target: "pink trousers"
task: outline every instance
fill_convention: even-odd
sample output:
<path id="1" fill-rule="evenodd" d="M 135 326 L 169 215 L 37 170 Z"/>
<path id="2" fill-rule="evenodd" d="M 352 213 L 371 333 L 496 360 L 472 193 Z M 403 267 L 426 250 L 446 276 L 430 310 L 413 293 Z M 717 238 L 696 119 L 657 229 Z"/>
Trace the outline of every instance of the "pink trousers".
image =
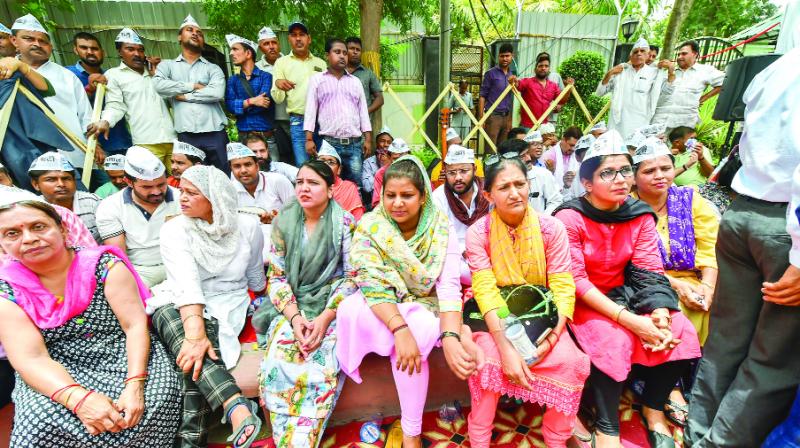
<path id="1" fill-rule="evenodd" d="M 401 411 L 401 427 L 405 436 L 416 436 L 421 434 L 422 421 L 428 389 L 429 377 L 429 365 L 427 361 L 422 361 L 421 365 L 422 371 L 411 375 L 396 368 L 397 357 L 394 351 L 390 357 L 393 376 L 399 398 Z"/>

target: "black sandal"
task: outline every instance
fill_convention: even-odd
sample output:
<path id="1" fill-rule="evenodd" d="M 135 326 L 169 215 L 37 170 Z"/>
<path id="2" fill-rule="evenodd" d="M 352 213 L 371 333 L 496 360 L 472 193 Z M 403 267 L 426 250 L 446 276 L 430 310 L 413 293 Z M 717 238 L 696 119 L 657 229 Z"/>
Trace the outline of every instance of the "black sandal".
<path id="1" fill-rule="evenodd" d="M 251 415 L 244 419 L 228 438 L 227 441 L 230 442 L 233 448 L 249 448 L 256 439 L 260 431 L 262 424 L 262 420 L 257 416 L 258 409 L 258 405 L 252 401 L 240 396 L 234 400 L 226 407 L 222 421 L 223 424 L 226 424 L 232 411 L 238 406 L 245 406 L 250 411 Z M 252 427 L 253 431 L 242 444 L 238 444 L 239 439 L 246 434 L 247 427 Z"/>
<path id="2" fill-rule="evenodd" d="M 667 400 L 665 405 L 664 410 L 665 415 L 670 422 L 674 425 L 678 427 L 685 428 L 687 424 L 688 418 L 688 405 L 681 405 L 671 400 Z"/>
<path id="3" fill-rule="evenodd" d="M 669 435 L 650 430 L 646 420 L 643 415 L 640 414 L 640 418 L 643 425 L 647 433 L 648 437 L 648 441 L 650 444 L 651 448 L 676 448 L 675 442 L 673 437 Z"/>

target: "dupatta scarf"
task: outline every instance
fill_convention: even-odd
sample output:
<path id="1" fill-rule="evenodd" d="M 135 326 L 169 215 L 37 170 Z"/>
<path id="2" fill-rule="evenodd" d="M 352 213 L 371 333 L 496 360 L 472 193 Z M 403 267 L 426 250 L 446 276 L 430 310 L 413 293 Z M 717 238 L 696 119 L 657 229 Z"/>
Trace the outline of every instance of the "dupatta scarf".
<path id="1" fill-rule="evenodd" d="M 446 216 L 433 203 L 430 181 L 423 165 L 416 157 L 408 155 L 400 158 L 395 163 L 405 160 L 412 160 L 423 177 L 426 191 L 419 221 L 415 234 L 408 240 L 404 239 L 397 225 L 381 203 L 375 210 L 364 215 L 354 234 L 351 255 L 352 264 L 357 271 L 356 282 L 369 303 L 384 302 L 407 302 L 430 298 L 436 282 L 442 272 L 448 243 L 449 222 Z M 426 300 L 432 304 L 436 301 Z"/>
<path id="2" fill-rule="evenodd" d="M 693 222 L 692 205 L 694 189 L 690 187 L 680 187 L 673 185 L 668 190 L 666 208 L 667 206 L 667 220 L 669 240 L 669 255 L 661 238 L 658 239 L 658 244 L 665 270 L 691 270 L 695 268 L 695 257 L 697 249 Z"/>
<path id="3" fill-rule="evenodd" d="M 547 286 L 547 270 L 543 240 L 538 216 L 529 204 L 522 222 L 515 228 L 511 228 L 503 222 L 494 208 L 491 212 L 489 235 L 492 268 L 498 287 L 527 284 Z"/>

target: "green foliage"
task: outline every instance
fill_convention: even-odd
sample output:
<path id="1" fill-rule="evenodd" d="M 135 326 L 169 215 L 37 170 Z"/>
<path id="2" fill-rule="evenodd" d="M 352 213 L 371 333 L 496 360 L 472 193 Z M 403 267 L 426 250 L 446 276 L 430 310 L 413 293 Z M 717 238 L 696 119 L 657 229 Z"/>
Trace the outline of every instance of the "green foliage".
<path id="1" fill-rule="evenodd" d="M 769 0 L 695 0 L 679 34 L 681 40 L 704 36 L 727 37 L 747 28 L 777 13 L 778 7 Z"/>
<path id="2" fill-rule="evenodd" d="M 429 167 L 432 162 L 439 157 L 437 153 L 426 145 L 413 147 L 413 144 L 412 147 L 411 154 L 420 159 L 425 167 Z"/>
<path id="3" fill-rule="evenodd" d="M 568 127 L 572 126 L 576 126 L 583 130 L 588 125 L 588 121 L 580 108 L 575 101 L 571 101 L 564 106 L 559 116 L 559 120 L 557 126 L 559 133 Z M 591 93 L 588 97 L 581 96 L 588 110 L 593 117 L 596 116 L 610 99 L 609 97 L 599 97 Z"/>
<path id="4" fill-rule="evenodd" d="M 715 96 L 708 100 L 700 107 L 699 112 L 701 122 L 696 128 L 697 140 L 703 143 L 711 151 L 715 163 L 720 159 L 721 151 L 728 126 L 726 122 L 717 121 L 712 118 L 713 112 L 716 105 L 718 96 Z"/>
<path id="5" fill-rule="evenodd" d="M 63 11 L 71 12 L 75 12 L 75 6 L 71 0 L 18 0 L 19 8 L 20 6 L 21 15 L 31 14 L 35 17 L 48 29 L 53 30 L 57 24 L 54 21 L 47 19 L 47 7 L 54 7 Z"/>
<path id="6" fill-rule="evenodd" d="M 562 62 L 558 68 L 558 72 L 563 79 L 572 78 L 575 80 L 575 87 L 582 98 L 586 99 L 595 91 L 598 84 L 602 79 L 605 74 L 605 67 L 606 63 L 603 57 L 597 52 L 585 51 L 578 51 Z"/>
<path id="7" fill-rule="evenodd" d="M 391 40 L 381 37 L 380 52 L 380 60 L 381 62 L 379 78 L 382 80 L 389 78 L 397 71 L 397 67 L 399 60 L 399 51 L 397 46 L 392 44 Z"/>

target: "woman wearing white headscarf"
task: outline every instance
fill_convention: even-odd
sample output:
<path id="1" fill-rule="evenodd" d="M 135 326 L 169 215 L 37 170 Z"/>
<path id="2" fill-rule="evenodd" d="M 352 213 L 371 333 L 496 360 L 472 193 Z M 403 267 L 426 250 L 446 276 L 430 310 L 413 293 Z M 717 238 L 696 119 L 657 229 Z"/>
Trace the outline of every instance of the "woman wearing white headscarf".
<path id="1" fill-rule="evenodd" d="M 257 405 L 243 397 L 228 370 L 236 365 L 240 352 L 240 346 L 237 337 L 244 325 L 249 301 L 248 288 L 261 296 L 267 286 L 261 253 L 264 243 L 259 224 L 255 218 L 237 213 L 236 192 L 229 179 L 222 171 L 210 166 L 194 166 L 182 173 L 180 202 L 182 215 L 165 223 L 161 231 L 161 251 L 168 279 L 154 290 L 154 297 L 148 301 L 148 309 L 155 309 L 153 324 L 162 340 L 176 358 L 177 365 L 184 371 L 184 404 L 183 419 L 178 435 L 182 446 L 207 446 L 208 415 L 222 405 L 225 411 L 223 423 L 230 420 L 234 430 L 229 440 L 235 448 L 249 447 L 257 436 L 261 423 L 256 415 Z"/>

